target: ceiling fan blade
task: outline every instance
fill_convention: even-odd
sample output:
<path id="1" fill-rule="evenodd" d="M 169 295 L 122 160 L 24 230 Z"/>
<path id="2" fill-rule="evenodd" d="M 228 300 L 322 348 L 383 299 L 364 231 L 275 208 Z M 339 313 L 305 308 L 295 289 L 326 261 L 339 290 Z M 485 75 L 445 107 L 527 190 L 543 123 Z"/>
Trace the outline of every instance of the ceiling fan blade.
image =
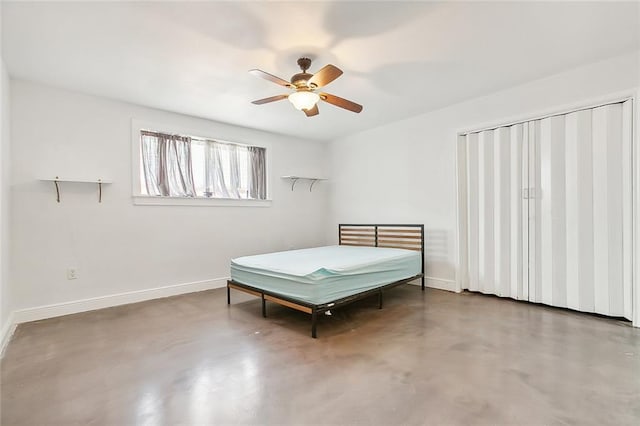
<path id="1" fill-rule="evenodd" d="M 360 113 L 362 111 L 363 107 L 360 105 L 351 101 L 341 98 L 337 96 L 326 93 L 319 93 L 321 100 L 356 113 Z"/>
<path id="2" fill-rule="evenodd" d="M 284 94 L 280 95 L 278 95 L 258 100 L 252 101 L 253 104 L 260 105 L 267 103 L 268 103 L 281 100 L 288 98 L 288 95 Z"/>
<path id="3" fill-rule="evenodd" d="M 322 87 L 330 83 L 344 73 L 338 68 L 330 64 L 324 67 L 317 72 L 309 79 L 308 84 L 309 86 Z"/>
<path id="4" fill-rule="evenodd" d="M 286 87 L 294 87 L 291 83 L 285 80 L 273 75 L 258 69 L 253 69 L 249 71 L 249 73 L 257 77 L 259 77 L 275 83 Z"/>
<path id="5" fill-rule="evenodd" d="M 317 104 L 312 108 L 307 110 L 303 110 L 307 117 L 311 117 L 319 114 L 319 110 Z"/>

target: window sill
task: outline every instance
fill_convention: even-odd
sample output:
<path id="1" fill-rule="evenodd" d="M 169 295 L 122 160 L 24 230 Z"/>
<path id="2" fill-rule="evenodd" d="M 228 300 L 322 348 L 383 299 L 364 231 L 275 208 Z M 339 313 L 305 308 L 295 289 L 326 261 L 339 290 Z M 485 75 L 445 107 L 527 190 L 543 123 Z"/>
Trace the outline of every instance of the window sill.
<path id="1" fill-rule="evenodd" d="M 181 197 L 147 196 L 139 195 L 133 195 L 133 205 L 142 205 L 187 206 L 197 206 L 210 207 L 214 206 L 225 207 L 270 207 L 272 202 L 270 199 L 265 200 L 243 199 L 217 198 L 203 198 Z"/>

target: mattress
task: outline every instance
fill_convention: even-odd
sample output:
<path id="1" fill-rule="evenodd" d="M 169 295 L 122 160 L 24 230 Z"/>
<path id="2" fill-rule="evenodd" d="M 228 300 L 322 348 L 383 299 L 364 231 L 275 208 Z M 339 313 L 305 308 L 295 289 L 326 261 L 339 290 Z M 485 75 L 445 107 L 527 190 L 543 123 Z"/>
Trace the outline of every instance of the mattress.
<path id="1" fill-rule="evenodd" d="M 236 282 L 314 304 L 322 304 L 421 274 L 421 254 L 415 251 L 402 249 L 340 245 L 288 251 L 236 258 L 231 260 L 231 278 Z"/>

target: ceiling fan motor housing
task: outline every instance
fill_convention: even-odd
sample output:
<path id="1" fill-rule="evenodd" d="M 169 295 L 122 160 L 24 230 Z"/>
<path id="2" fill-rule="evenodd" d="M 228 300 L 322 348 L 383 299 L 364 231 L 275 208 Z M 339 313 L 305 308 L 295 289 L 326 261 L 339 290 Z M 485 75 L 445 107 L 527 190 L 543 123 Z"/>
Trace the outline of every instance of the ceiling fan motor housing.
<path id="1" fill-rule="evenodd" d="M 312 74 L 304 72 L 303 72 L 301 73 L 295 74 L 291 79 L 291 83 L 298 88 L 303 87 L 307 87 L 307 83 L 309 79 L 314 75 Z"/>
<path id="2" fill-rule="evenodd" d="M 303 72 L 293 75 L 290 81 L 296 88 L 307 87 L 309 79 L 314 75 L 306 72 L 309 68 L 312 62 L 310 58 L 302 57 L 297 60 L 297 64 L 298 64 L 302 71 Z"/>

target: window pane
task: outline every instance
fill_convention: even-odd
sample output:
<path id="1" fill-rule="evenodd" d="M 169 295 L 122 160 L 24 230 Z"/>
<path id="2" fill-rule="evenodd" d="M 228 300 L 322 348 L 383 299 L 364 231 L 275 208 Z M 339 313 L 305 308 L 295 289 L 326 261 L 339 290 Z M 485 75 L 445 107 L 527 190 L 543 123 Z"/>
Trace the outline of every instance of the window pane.
<path id="1" fill-rule="evenodd" d="M 248 198 L 248 172 L 249 174 L 248 165 L 248 151 L 246 147 L 238 147 L 238 156 L 239 182 L 239 186 L 238 190 L 241 198 Z"/>
<path id="2" fill-rule="evenodd" d="M 191 154 L 193 178 L 196 195 L 197 197 L 201 197 L 205 196 L 206 188 L 205 152 L 206 144 L 199 141 L 192 141 L 191 148 Z"/>
<path id="3" fill-rule="evenodd" d="M 193 181 L 193 190 L 189 191 L 196 197 L 213 198 L 266 199 L 265 149 L 257 147 L 170 135 L 144 130 L 141 135 L 141 161 L 140 166 L 141 194 L 171 196 L 178 192 L 172 190 L 175 180 L 176 170 L 181 172 L 178 176 Z M 175 138 L 183 138 L 179 157 L 176 154 Z M 169 183 L 169 178 L 175 179 Z"/>

